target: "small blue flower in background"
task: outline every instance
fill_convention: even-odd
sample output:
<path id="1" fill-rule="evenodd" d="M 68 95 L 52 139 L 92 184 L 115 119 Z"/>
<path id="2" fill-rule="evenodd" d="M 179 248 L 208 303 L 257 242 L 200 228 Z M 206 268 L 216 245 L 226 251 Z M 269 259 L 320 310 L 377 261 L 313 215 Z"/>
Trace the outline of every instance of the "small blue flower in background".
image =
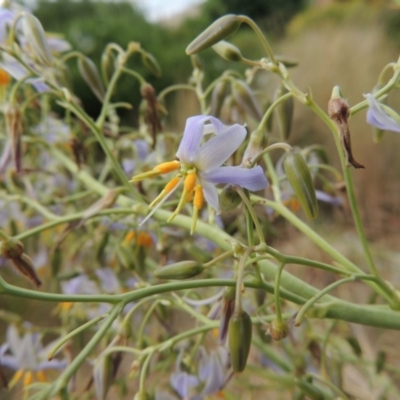
<path id="1" fill-rule="evenodd" d="M 396 132 L 400 133 L 400 116 L 393 111 L 393 110 L 377 101 L 372 94 L 366 94 L 365 96 L 368 102 L 369 106 L 367 113 L 367 123 L 376 127 L 383 130 L 387 130 Z"/>
<path id="2" fill-rule="evenodd" d="M 186 203 L 193 200 L 194 211 L 192 233 L 198 216 L 198 212 L 202 207 L 205 199 L 217 212 L 221 212 L 216 184 L 230 184 L 237 185 L 252 191 L 257 191 L 265 188 L 269 184 L 260 165 L 250 169 L 239 166 L 222 166 L 239 147 L 246 137 L 246 128 L 238 124 L 228 127 L 224 125 L 216 118 L 209 116 L 196 116 L 188 118 L 180 145 L 176 154 L 178 160 L 163 163 L 156 166 L 150 171 L 134 176 L 130 182 L 135 182 L 169 172 L 179 170 L 178 175 L 171 179 L 160 194 L 149 206 L 153 209 L 144 222 L 172 195 L 182 182 L 184 187 L 178 206 L 170 219 L 171 220 L 182 210 Z M 216 134 L 203 144 L 203 137 L 212 133 Z"/>
<path id="3" fill-rule="evenodd" d="M 47 381 L 46 375 L 44 371 L 52 369 L 58 370 L 66 368 L 67 362 L 65 359 L 53 359 L 49 361 L 47 357 L 50 350 L 58 340 L 49 344 L 45 347 L 41 344 L 42 336 L 37 333 L 25 333 L 21 336 L 14 325 L 10 325 L 7 330 L 6 337 L 6 342 L 0 346 L 0 365 L 12 369 L 16 371 L 9 385 L 10 389 L 22 380 L 23 387 L 29 386 L 35 380 L 43 382 Z"/>

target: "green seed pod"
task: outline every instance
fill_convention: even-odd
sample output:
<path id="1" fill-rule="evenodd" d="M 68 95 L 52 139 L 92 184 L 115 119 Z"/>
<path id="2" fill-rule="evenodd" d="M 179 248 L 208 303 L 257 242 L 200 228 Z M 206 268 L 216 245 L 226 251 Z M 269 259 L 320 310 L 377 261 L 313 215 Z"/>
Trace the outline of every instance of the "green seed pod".
<path id="1" fill-rule="evenodd" d="M 245 368 L 251 344 L 252 334 L 252 324 L 250 316 L 245 311 L 240 311 L 233 314 L 229 322 L 228 334 L 230 355 L 232 367 L 234 372 L 242 372 Z"/>
<path id="2" fill-rule="evenodd" d="M 224 290 L 223 296 L 221 300 L 222 304 L 221 305 L 220 314 L 219 337 L 219 341 L 221 344 L 225 343 L 226 338 L 228 333 L 229 323 L 232 316 L 234 312 L 235 305 L 235 301 L 236 287 L 226 287 Z"/>
<path id="3" fill-rule="evenodd" d="M 277 117 L 279 131 L 281 136 L 282 140 L 286 141 L 289 137 L 291 129 L 293 117 L 294 107 L 294 101 L 292 96 L 281 103 L 275 108 L 275 112 Z M 276 100 L 289 92 L 284 85 L 280 85 L 275 93 L 274 101 Z"/>
<path id="4" fill-rule="evenodd" d="M 154 76 L 158 78 L 162 76 L 162 72 L 158 62 L 157 61 L 153 55 L 143 50 L 141 52 L 141 59 L 142 63 Z"/>
<path id="5" fill-rule="evenodd" d="M 221 210 L 224 211 L 230 211 L 238 207 L 242 202 L 242 200 L 240 196 L 236 190 L 234 189 L 234 185 L 228 184 L 222 190 L 219 196 Z"/>
<path id="6" fill-rule="evenodd" d="M 237 31 L 241 24 L 240 18 L 237 15 L 229 14 L 220 18 L 214 22 L 205 30 L 190 43 L 186 49 L 186 55 L 192 55 L 210 47 L 216 43 L 227 38 L 232 35 Z"/>
<path id="7" fill-rule="evenodd" d="M 175 280 L 186 279 L 191 278 L 201 273 L 205 269 L 202 265 L 194 261 L 182 261 L 175 263 L 157 268 L 154 273 L 157 278 L 161 279 L 165 279 L 169 280 L 170 279 Z"/>
<path id="8" fill-rule="evenodd" d="M 231 83 L 232 93 L 235 100 L 249 115 L 257 121 L 260 121 L 262 118 L 262 113 L 259 105 L 250 87 L 243 81 L 239 80 L 235 80 L 235 81 Z"/>
<path id="9" fill-rule="evenodd" d="M 212 46 L 213 50 L 218 54 L 224 59 L 228 61 L 238 62 L 242 61 L 243 58 L 239 49 L 235 46 L 228 42 L 224 41 L 221 41 Z"/>
<path id="10" fill-rule="evenodd" d="M 303 156 L 297 151 L 286 152 L 283 163 L 284 169 L 288 180 L 304 211 L 309 219 L 315 219 L 318 213 L 318 204 L 312 179 L 308 166 Z"/>
<path id="11" fill-rule="evenodd" d="M 78 58 L 78 68 L 81 75 L 84 80 L 89 87 L 101 103 L 104 98 L 105 92 L 98 70 L 96 66 L 92 60 L 87 57 L 82 55 L 82 56 Z"/>
<path id="12" fill-rule="evenodd" d="M 53 58 L 48 45 L 44 30 L 40 22 L 36 17 L 31 14 L 23 13 L 23 28 L 24 36 L 40 61 L 44 64 L 50 66 L 53 64 Z"/>

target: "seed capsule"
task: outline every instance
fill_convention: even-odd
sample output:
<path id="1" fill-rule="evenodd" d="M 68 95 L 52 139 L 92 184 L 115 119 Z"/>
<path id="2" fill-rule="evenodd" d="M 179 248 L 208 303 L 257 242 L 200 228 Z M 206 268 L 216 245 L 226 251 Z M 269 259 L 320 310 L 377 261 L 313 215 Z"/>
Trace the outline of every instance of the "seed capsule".
<path id="1" fill-rule="evenodd" d="M 186 50 L 187 55 L 192 55 L 210 47 L 216 43 L 227 38 L 232 35 L 237 31 L 241 24 L 241 22 L 237 15 L 229 14 L 218 19 L 214 22 L 205 30 L 190 43 Z"/>
<path id="2" fill-rule="evenodd" d="M 157 268 L 154 273 L 157 278 L 169 280 L 170 279 L 176 280 L 185 279 L 191 278 L 201 273 L 205 268 L 201 265 L 194 261 L 182 261 L 175 263 Z"/>
<path id="3" fill-rule="evenodd" d="M 228 334 L 230 355 L 232 367 L 234 372 L 242 372 L 245 368 L 251 344 L 252 334 L 252 324 L 250 316 L 244 311 L 234 312 L 229 323 Z"/>

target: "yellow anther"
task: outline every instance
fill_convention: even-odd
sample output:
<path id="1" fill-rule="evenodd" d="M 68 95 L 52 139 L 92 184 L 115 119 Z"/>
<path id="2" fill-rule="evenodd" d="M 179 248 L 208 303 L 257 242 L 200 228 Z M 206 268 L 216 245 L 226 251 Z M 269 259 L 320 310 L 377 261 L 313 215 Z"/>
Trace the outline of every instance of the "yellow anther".
<path id="1" fill-rule="evenodd" d="M 21 379 L 24 374 L 24 370 L 17 370 L 14 375 L 12 379 L 15 383 L 16 383 Z"/>
<path id="2" fill-rule="evenodd" d="M 29 386 L 33 381 L 33 372 L 31 371 L 29 371 L 25 373 L 23 381 L 23 387 Z"/>
<path id="3" fill-rule="evenodd" d="M 138 234 L 137 245 L 143 247 L 149 247 L 153 244 L 153 240 L 150 234 L 145 232 L 141 232 Z"/>
<path id="4" fill-rule="evenodd" d="M 195 189 L 195 192 L 193 202 L 194 207 L 198 209 L 199 210 L 201 209 L 204 203 L 204 196 L 203 189 L 201 185 L 197 185 Z"/>
<path id="5" fill-rule="evenodd" d="M 4 70 L 2 69 L 0 69 L 0 86 L 7 86 L 9 83 L 11 79 L 10 75 Z"/>
<path id="6" fill-rule="evenodd" d="M 194 190 L 196 184 L 197 176 L 195 172 L 189 172 L 186 177 L 185 179 L 184 186 L 187 192 L 190 193 Z"/>
<path id="7" fill-rule="evenodd" d="M 40 382 L 47 382 L 47 378 L 45 372 L 43 371 L 37 371 L 36 374 L 37 380 Z"/>
<path id="8" fill-rule="evenodd" d="M 127 244 L 135 239 L 136 234 L 135 231 L 130 231 L 125 235 L 124 242 Z"/>
<path id="9" fill-rule="evenodd" d="M 180 181 L 181 179 L 182 178 L 178 176 L 173 178 L 166 184 L 166 185 L 163 191 L 164 191 L 166 195 L 168 193 L 172 190 L 173 190 Z"/>
<path id="10" fill-rule="evenodd" d="M 180 162 L 176 160 L 168 162 L 167 162 L 159 164 L 160 165 L 155 166 L 153 170 L 156 171 L 161 174 L 167 173 L 178 169 L 180 168 Z"/>

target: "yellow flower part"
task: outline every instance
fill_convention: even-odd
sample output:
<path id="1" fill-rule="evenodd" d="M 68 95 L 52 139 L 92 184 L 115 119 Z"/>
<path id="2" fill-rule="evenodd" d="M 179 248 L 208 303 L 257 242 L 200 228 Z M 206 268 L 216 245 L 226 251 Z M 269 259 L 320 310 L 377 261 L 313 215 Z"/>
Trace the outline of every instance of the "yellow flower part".
<path id="1" fill-rule="evenodd" d="M 9 74 L 4 70 L 0 68 L 0 86 L 8 86 L 8 85 L 10 82 L 11 78 Z"/>

